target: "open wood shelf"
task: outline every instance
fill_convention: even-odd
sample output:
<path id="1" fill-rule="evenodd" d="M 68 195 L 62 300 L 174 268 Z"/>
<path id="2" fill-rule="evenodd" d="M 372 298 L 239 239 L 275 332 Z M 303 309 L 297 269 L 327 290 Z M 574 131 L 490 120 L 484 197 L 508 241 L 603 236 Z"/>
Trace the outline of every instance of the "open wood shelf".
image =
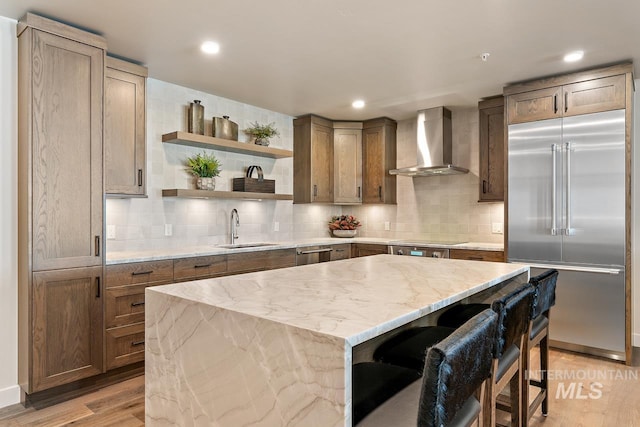
<path id="1" fill-rule="evenodd" d="M 196 198 L 209 198 L 232 199 L 259 199 L 282 200 L 293 200 L 293 196 L 289 194 L 281 194 L 267 193 L 251 192 L 229 191 L 215 191 L 191 189 L 162 189 L 162 197 Z"/>
<path id="2" fill-rule="evenodd" d="M 167 143 L 183 145 L 201 148 L 215 149 L 223 151 L 267 157 L 275 159 L 293 157 L 293 151 L 247 143 L 240 142 L 185 132 L 180 131 L 177 131 L 162 135 L 162 142 Z"/>

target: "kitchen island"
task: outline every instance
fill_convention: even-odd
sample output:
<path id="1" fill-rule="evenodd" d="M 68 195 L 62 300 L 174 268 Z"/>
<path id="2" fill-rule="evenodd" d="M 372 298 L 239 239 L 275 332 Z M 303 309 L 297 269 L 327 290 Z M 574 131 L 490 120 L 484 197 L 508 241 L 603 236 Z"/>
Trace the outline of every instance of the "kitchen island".
<path id="1" fill-rule="evenodd" d="M 475 294 L 509 281 L 527 281 L 529 267 L 515 264 L 378 255 L 368 257 L 155 287 L 146 289 L 146 334 L 145 401 L 147 425 L 288 426 L 351 426 L 351 369 L 354 347 Z"/>

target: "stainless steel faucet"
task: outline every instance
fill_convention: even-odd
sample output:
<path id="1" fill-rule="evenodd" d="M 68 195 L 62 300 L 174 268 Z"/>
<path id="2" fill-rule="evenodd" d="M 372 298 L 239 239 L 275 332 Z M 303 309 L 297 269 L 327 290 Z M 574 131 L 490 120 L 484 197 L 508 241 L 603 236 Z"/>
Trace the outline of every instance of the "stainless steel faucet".
<path id="1" fill-rule="evenodd" d="M 235 244 L 235 240 L 239 238 L 237 230 L 239 228 L 240 224 L 238 211 L 234 208 L 231 212 L 231 221 L 230 236 L 231 234 L 230 242 L 231 244 Z"/>

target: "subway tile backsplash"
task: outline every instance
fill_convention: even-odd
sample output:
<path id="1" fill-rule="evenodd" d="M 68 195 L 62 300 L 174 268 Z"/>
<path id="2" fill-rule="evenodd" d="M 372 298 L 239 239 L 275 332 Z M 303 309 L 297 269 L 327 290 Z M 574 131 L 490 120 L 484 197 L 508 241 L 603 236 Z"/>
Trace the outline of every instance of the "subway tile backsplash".
<path id="1" fill-rule="evenodd" d="M 106 199 L 106 224 L 115 226 L 115 239 L 107 239 L 107 251 L 133 251 L 229 243 L 230 210 L 237 209 L 240 216 L 239 242 L 272 241 L 286 241 L 328 236 L 327 223 L 331 215 L 353 213 L 362 220 L 361 236 L 370 237 L 455 239 L 486 242 L 502 242 L 502 235 L 491 234 L 491 223 L 503 222 L 502 203 L 477 204 L 478 178 L 478 111 L 473 109 L 453 113 L 454 161 L 472 170 L 468 175 L 428 178 L 398 177 L 398 204 L 366 206 L 296 205 L 290 201 L 162 198 L 162 188 L 195 188 L 192 176 L 187 173 L 183 164 L 185 158 L 202 151 L 202 149 L 160 142 L 162 134 L 187 129 L 187 111 L 189 102 L 199 98 L 205 107 L 205 133 L 210 136 L 212 117 L 227 115 L 239 125 L 239 141 L 247 141 L 248 137 L 242 132 L 251 122 L 274 123 L 281 135 L 271 140 L 272 147 L 293 149 L 293 117 L 153 79 L 147 79 L 147 198 Z M 293 188 L 293 163 L 291 158 L 278 160 L 226 152 L 214 151 L 222 164 L 222 174 L 216 180 L 216 190 L 231 191 L 232 178 L 243 176 L 248 165 L 261 165 L 267 179 L 276 179 L 276 193 L 292 194 Z M 398 166 L 405 166 L 415 161 L 415 119 L 398 122 Z M 172 236 L 165 236 L 165 224 L 172 224 Z M 384 221 L 390 221 L 391 231 L 384 231 Z M 275 222 L 279 223 L 279 231 L 274 231 Z"/>

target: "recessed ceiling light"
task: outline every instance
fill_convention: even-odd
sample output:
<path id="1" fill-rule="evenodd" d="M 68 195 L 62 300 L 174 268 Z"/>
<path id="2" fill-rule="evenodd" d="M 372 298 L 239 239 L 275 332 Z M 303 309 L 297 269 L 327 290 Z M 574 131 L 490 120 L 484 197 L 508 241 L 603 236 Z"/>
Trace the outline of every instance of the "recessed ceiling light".
<path id="1" fill-rule="evenodd" d="M 204 53 L 211 54 L 217 54 L 220 50 L 220 45 L 216 42 L 211 41 L 207 41 L 203 43 L 202 42 L 201 49 Z"/>
<path id="2" fill-rule="evenodd" d="M 365 105 L 365 101 L 363 100 L 356 100 L 352 102 L 352 107 L 358 109 L 363 108 Z"/>
<path id="3" fill-rule="evenodd" d="M 575 51 L 569 53 L 564 56 L 564 61 L 567 62 L 574 62 L 578 61 L 582 59 L 584 55 L 584 51 Z"/>

